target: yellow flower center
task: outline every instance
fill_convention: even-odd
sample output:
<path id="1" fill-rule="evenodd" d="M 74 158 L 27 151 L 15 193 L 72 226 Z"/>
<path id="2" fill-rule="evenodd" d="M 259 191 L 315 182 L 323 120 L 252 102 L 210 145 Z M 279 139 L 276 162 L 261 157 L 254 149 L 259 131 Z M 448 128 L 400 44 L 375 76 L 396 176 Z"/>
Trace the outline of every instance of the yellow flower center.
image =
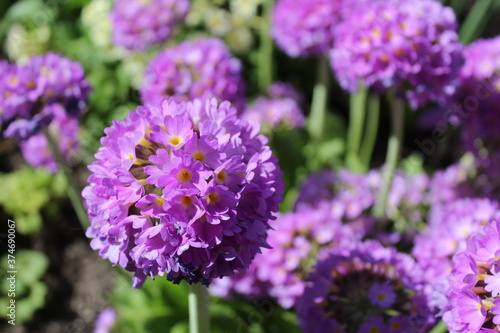
<path id="1" fill-rule="evenodd" d="M 219 200 L 219 195 L 215 192 L 211 192 L 207 197 L 207 199 L 208 203 L 213 204 L 217 203 Z"/>
<path id="2" fill-rule="evenodd" d="M 181 142 L 182 144 L 182 140 L 181 138 L 177 136 L 172 136 L 174 137 L 170 138 L 169 143 L 174 146 L 178 146 Z"/>
<path id="3" fill-rule="evenodd" d="M 382 302 L 383 301 L 387 300 L 386 299 L 386 295 L 382 293 L 381 293 L 377 295 L 377 299 Z"/>
<path id="4" fill-rule="evenodd" d="M 156 198 L 155 200 L 157 205 L 161 207 L 166 202 L 167 201 L 162 198 Z"/>
<path id="5" fill-rule="evenodd" d="M 221 171 L 217 173 L 216 177 L 218 182 L 224 182 L 227 178 L 227 173 L 223 170 L 221 170 Z"/>
<path id="6" fill-rule="evenodd" d="M 187 182 L 191 180 L 192 178 L 192 174 L 189 170 L 185 169 L 182 169 L 178 174 L 178 179 L 183 182 Z"/>
<path id="7" fill-rule="evenodd" d="M 192 197 L 188 196 L 183 196 L 180 201 L 182 205 L 187 207 L 192 205 L 193 203 L 193 201 Z"/>
<path id="8" fill-rule="evenodd" d="M 202 152 L 198 151 L 196 151 L 193 155 L 194 159 L 201 162 L 204 162 L 205 158 L 205 156 Z"/>

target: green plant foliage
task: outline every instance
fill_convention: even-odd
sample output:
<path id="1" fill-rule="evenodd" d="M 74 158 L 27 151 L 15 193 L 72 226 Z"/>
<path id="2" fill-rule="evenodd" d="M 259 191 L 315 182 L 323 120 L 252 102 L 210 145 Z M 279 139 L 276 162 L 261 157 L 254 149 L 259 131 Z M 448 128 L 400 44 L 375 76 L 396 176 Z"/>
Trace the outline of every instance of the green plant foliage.
<path id="1" fill-rule="evenodd" d="M 11 292 L 2 293 L 0 297 L 0 307 L 4 309 L 11 304 L 11 299 L 15 300 L 16 317 L 15 317 L 16 323 L 21 323 L 29 321 L 32 317 L 35 311 L 43 307 L 45 303 L 45 297 L 47 293 L 47 286 L 40 280 L 47 270 L 49 263 L 48 258 L 41 252 L 30 250 L 20 250 L 15 252 L 15 265 L 17 273 L 15 275 L 15 287 L 14 296 Z M 10 291 L 10 282 L 7 278 L 11 276 L 8 272 L 7 276 L 1 279 L 0 286 L 3 291 Z M 7 264 L 7 254 L 1 258 L 2 273 L 9 271 Z M 10 319 L 4 310 L 0 314 L 3 318 Z"/>
<path id="2" fill-rule="evenodd" d="M 57 204 L 51 199 L 62 197 L 66 190 L 67 185 L 65 179 L 60 175 L 53 176 L 44 169 L 35 169 L 26 166 L 17 171 L 6 174 L 0 174 L 0 180 L 3 185 L 3 189 L 0 193 L 0 204 L 8 215 L 12 215 L 16 223 L 17 231 L 22 234 L 31 234 L 35 233 L 40 229 L 42 222 L 41 212 L 42 208 Z"/>

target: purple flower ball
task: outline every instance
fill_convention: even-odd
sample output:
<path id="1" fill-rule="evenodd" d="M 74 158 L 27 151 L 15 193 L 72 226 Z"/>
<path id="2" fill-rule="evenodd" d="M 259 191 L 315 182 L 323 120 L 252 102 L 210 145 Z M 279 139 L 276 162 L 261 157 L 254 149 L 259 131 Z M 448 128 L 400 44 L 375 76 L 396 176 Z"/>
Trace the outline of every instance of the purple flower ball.
<path id="1" fill-rule="evenodd" d="M 147 49 L 153 45 L 166 41 L 172 34 L 175 27 L 185 18 L 188 13 L 190 8 L 190 4 L 188 0 L 117 0 L 110 15 L 113 28 L 113 40 L 116 45 L 122 46 L 128 49 L 142 51 Z"/>
<path id="2" fill-rule="evenodd" d="M 466 242 L 470 235 L 480 230 L 493 218 L 498 215 L 499 203 L 487 199 L 471 198 L 464 198 L 444 204 L 435 204 L 431 206 L 428 222 L 428 227 L 416 237 L 412 252 L 418 263 L 423 267 L 425 272 L 424 277 L 429 282 L 426 291 L 432 304 L 442 311 L 448 302 L 446 298 L 447 283 L 453 264 L 451 258 L 459 251 L 463 251 L 466 247 Z"/>
<path id="3" fill-rule="evenodd" d="M 178 284 L 183 279 L 190 283 L 201 282 L 208 285 L 213 278 L 232 275 L 236 271 L 244 271 L 261 248 L 268 246 L 266 242 L 268 223 L 282 200 L 283 188 L 282 174 L 264 136 L 258 135 L 259 128 L 238 119 L 234 108 L 226 101 L 219 105 L 215 99 L 189 102 L 177 102 L 172 99 L 156 104 L 140 106 L 123 120 L 115 122 L 105 130 L 106 136 L 101 139 L 102 146 L 96 155 L 97 161 L 89 166 L 92 175 L 88 178 L 89 185 L 83 191 L 91 223 L 87 232 L 92 248 L 97 249 L 102 257 L 135 273 L 132 286 L 139 288 L 148 277 L 164 276 Z"/>
<path id="4" fill-rule="evenodd" d="M 14 137 L 21 141 L 38 132 L 42 128 L 49 124 L 55 116 L 55 111 L 62 107 L 70 117 L 78 118 L 86 109 L 89 95 L 91 88 L 85 76 L 82 66 L 78 63 L 54 53 L 49 53 L 43 56 L 37 56 L 30 58 L 28 63 L 22 66 L 2 64 L 0 68 L 2 75 L 0 79 L 0 123 L 5 130 L 4 137 Z"/>
<path id="5" fill-rule="evenodd" d="M 302 296 L 305 284 L 303 280 L 308 274 L 315 263 L 320 252 L 327 248 L 333 248 L 347 245 L 360 240 L 365 234 L 365 226 L 362 220 L 346 225 L 342 224 L 343 209 L 339 209 L 338 205 L 324 202 L 316 207 L 303 206 L 298 211 L 284 214 L 279 214 L 277 220 L 270 225 L 274 230 L 269 231 L 268 243 L 272 248 L 263 250 L 262 255 L 257 255 L 249 270 L 243 274 L 238 274 L 215 282 L 212 291 L 216 295 L 226 297 L 237 294 L 252 298 L 274 297 L 282 307 L 289 308 L 295 306 L 297 298 Z"/>
<path id="6" fill-rule="evenodd" d="M 241 116 L 248 121 L 255 121 L 260 123 L 267 127 L 274 128 L 280 126 L 291 129 L 305 126 L 305 118 L 301 106 L 303 98 L 291 85 L 283 82 L 275 82 L 269 86 L 267 93 L 268 97 L 261 97 L 257 98 L 253 105 L 247 108 Z"/>
<path id="7" fill-rule="evenodd" d="M 401 94 L 405 94 L 411 106 L 415 109 L 430 101 L 444 103 L 455 90 L 458 80 L 458 75 L 462 61 L 461 48 L 456 31 L 457 23 L 452 9 L 444 6 L 437 0 L 400 0 L 368 4 L 358 11 L 353 11 L 335 30 L 335 46 L 331 52 L 331 64 L 341 85 L 350 92 L 356 92 L 361 79 L 366 86 L 382 91 L 393 87 Z"/>
<path id="8" fill-rule="evenodd" d="M 385 248 L 375 241 L 366 241 L 362 243 L 356 243 L 350 247 L 341 247 L 329 251 L 328 256 L 318 262 L 313 272 L 309 277 L 303 296 L 297 302 L 297 310 L 300 328 L 305 332 L 315 333 L 341 331 L 346 328 L 351 332 L 422 332 L 431 327 L 434 321 L 431 311 L 427 306 L 425 297 L 422 293 L 424 284 L 421 278 L 422 271 L 409 255 L 397 252 L 394 248 Z"/>
<path id="9" fill-rule="evenodd" d="M 500 182 L 500 177 L 496 169 L 500 161 L 500 137 L 498 130 L 500 123 L 500 37 L 478 40 L 466 47 L 463 52 L 465 59 L 465 63 L 461 70 L 460 76 L 461 82 L 457 92 L 452 101 L 444 112 L 451 123 L 462 124 L 462 142 L 465 150 L 472 152 L 475 158 L 479 172 L 478 181 L 485 190 L 491 192 L 497 198 L 499 194 L 498 189 Z"/>
<path id="10" fill-rule="evenodd" d="M 177 101 L 187 101 L 196 98 L 204 98 L 215 97 L 221 100 L 227 100 L 231 102 L 239 109 L 244 106 L 244 82 L 241 76 L 242 66 L 240 61 L 232 55 L 224 43 L 218 39 L 213 38 L 184 42 L 173 48 L 164 50 L 151 60 L 145 72 L 142 86 L 140 90 L 143 103 L 154 103 L 171 96 Z"/>
<path id="11" fill-rule="evenodd" d="M 340 21 L 341 0 L 279 0 L 275 6 L 272 17 L 272 22 L 271 33 L 278 46 L 291 57 L 300 57 L 323 54 L 330 50 L 333 46 L 334 36 L 333 29 Z"/>
<path id="12" fill-rule="evenodd" d="M 500 220 L 496 219 L 492 221 L 477 232 L 473 234 L 467 243 L 466 249 L 459 252 L 453 258 L 454 262 L 448 295 L 449 304 L 443 317 L 451 333 L 466 332 L 494 332 L 500 330 L 500 319 L 498 307 L 500 303 L 500 260 Z"/>
<path id="13" fill-rule="evenodd" d="M 95 321 L 95 328 L 93 333 L 107 333 L 111 330 L 115 323 L 117 314 L 115 310 L 111 307 L 107 307 L 101 311 Z"/>

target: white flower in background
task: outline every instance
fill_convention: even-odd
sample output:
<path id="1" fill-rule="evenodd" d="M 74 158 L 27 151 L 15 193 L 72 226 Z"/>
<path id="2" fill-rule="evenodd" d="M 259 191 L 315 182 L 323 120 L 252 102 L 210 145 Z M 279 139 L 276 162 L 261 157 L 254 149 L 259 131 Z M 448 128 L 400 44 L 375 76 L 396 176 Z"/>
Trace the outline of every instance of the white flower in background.
<path id="1" fill-rule="evenodd" d="M 11 60 L 21 64 L 26 63 L 31 56 L 46 53 L 51 34 L 50 26 L 46 25 L 41 25 L 29 32 L 21 23 L 14 23 L 7 32 L 5 47 L 8 56 Z"/>

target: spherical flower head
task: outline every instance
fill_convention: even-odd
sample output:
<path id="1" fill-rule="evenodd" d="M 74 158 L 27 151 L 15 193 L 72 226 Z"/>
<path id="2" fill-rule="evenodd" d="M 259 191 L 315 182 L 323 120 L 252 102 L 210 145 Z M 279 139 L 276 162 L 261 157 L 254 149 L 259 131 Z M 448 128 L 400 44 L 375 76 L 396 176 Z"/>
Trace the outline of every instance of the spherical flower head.
<path id="1" fill-rule="evenodd" d="M 494 191 L 500 183 L 500 177 L 495 170 L 497 165 L 500 161 L 500 151 L 498 147 L 500 140 L 498 132 L 500 113 L 500 64 L 499 60 L 500 54 L 500 37 L 478 40 L 464 48 L 465 63 L 460 72 L 460 85 L 453 99 L 444 112 L 450 122 L 462 125 L 461 137 L 464 148 L 474 155 L 481 176 L 484 180 L 480 179 L 486 188 L 490 188 Z M 493 195 L 498 197 L 498 192 Z"/>
<path id="2" fill-rule="evenodd" d="M 111 20 L 113 28 L 113 40 L 115 44 L 126 48 L 132 50 L 144 51 L 153 45 L 167 41 L 172 34 L 174 29 L 186 16 L 189 11 L 190 5 L 189 0 L 117 0 L 111 12 Z"/>
<path id="3" fill-rule="evenodd" d="M 116 121 L 105 130 L 106 136 L 101 139 L 102 146 L 96 155 L 97 161 L 90 165 L 89 185 L 83 191 L 91 223 L 86 235 L 92 239 L 91 246 L 99 250 L 102 257 L 135 273 L 133 286 L 139 288 L 147 277 L 164 276 L 177 283 L 184 279 L 190 283 L 202 282 L 208 285 L 213 278 L 231 275 L 236 271 L 244 271 L 261 248 L 266 246 L 268 223 L 282 200 L 283 190 L 282 172 L 264 137 L 258 134 L 259 128 L 237 119 L 236 110 L 226 101 L 219 104 L 215 99 L 180 102 L 170 99 L 160 103 L 140 106 L 123 121 Z"/>
<path id="4" fill-rule="evenodd" d="M 429 286 L 427 292 L 434 305 L 442 311 L 447 304 L 446 296 L 448 281 L 453 265 L 452 258 L 457 252 L 462 251 L 466 248 L 466 243 L 470 235 L 480 230 L 493 218 L 498 215 L 499 203 L 487 199 L 471 198 L 464 198 L 445 204 L 435 204 L 431 206 L 428 222 L 428 227 L 421 234 L 417 235 L 412 253 L 416 259 L 425 271 L 425 277 Z"/>
<path id="5" fill-rule="evenodd" d="M 331 52 L 331 64 L 341 85 L 350 92 L 356 91 L 360 82 L 381 92 L 393 87 L 401 95 L 405 94 L 411 106 L 415 109 L 430 101 L 444 103 L 450 95 L 454 93 L 458 80 L 458 74 L 462 61 L 461 50 L 456 31 L 457 23 L 452 9 L 444 6 L 437 0 L 424 0 L 420 1 L 402 0 L 396 1 L 377 2 L 373 4 L 367 4 L 364 9 L 352 13 L 336 28 L 335 46 Z"/>
<path id="6" fill-rule="evenodd" d="M 500 327 L 500 320 L 498 307 L 500 303 L 500 270 L 499 266 L 500 250 L 500 219 L 494 219 L 480 230 L 472 235 L 468 241 L 466 249 L 457 253 L 454 257 L 454 263 L 448 292 L 449 304 L 443 316 L 443 320 L 447 323 L 450 332 L 469 332 L 498 331 Z"/>
<path id="7" fill-rule="evenodd" d="M 308 274 L 318 258 L 320 252 L 327 248 L 334 248 L 347 245 L 360 240 L 365 234 L 362 228 L 355 224 L 346 225 L 342 223 L 341 211 L 330 203 L 324 202 L 316 207 L 310 207 L 304 206 L 296 212 L 278 214 L 277 219 L 270 224 L 273 230 L 269 231 L 268 243 L 271 248 L 263 250 L 261 255 L 257 255 L 249 270 L 243 274 L 236 274 L 229 278 L 214 282 L 215 288 L 212 292 L 217 295 L 227 297 L 236 294 L 245 296 L 249 298 L 263 298 L 274 297 L 283 308 L 290 308 L 296 305 L 296 301 L 303 293 L 305 284 L 303 280 Z"/>
<path id="8" fill-rule="evenodd" d="M 386 248 L 374 241 L 366 241 L 355 245 L 350 248 L 344 247 L 331 250 L 326 258 L 318 262 L 313 272 L 309 277 L 303 296 L 297 302 L 297 310 L 299 321 L 299 326 L 305 332 L 330 332 L 339 325 L 354 332 L 387 332 L 389 326 L 393 332 L 421 332 L 432 325 L 434 320 L 431 312 L 422 293 L 423 283 L 420 279 L 421 269 L 410 256 L 398 252 L 393 248 Z M 377 330 L 370 330 L 373 326 L 381 328 Z M 397 328 L 402 322 L 406 324 Z"/>
<path id="9" fill-rule="evenodd" d="M 91 88 L 85 76 L 82 66 L 78 63 L 54 53 L 49 53 L 45 55 L 32 57 L 26 65 L 20 66 L 12 65 L 4 70 L 8 73 L 0 79 L 0 105 L 1 123 L 5 128 L 5 136 L 23 140 L 36 133 L 42 128 L 49 124 L 55 116 L 56 110 L 63 108 L 70 117 L 78 118 L 86 109 L 89 95 Z"/>
<path id="10" fill-rule="evenodd" d="M 303 98 L 291 85 L 283 82 L 275 82 L 269 86 L 267 93 L 268 97 L 261 97 L 257 98 L 253 105 L 247 108 L 241 116 L 248 121 L 255 121 L 260 123 L 266 127 L 273 128 L 281 126 L 290 129 L 303 127 L 305 124 L 305 117 L 301 107 Z"/>
<path id="11" fill-rule="evenodd" d="M 178 101 L 185 101 L 200 98 L 216 97 L 220 100 L 229 100 L 238 108 L 243 106 L 244 100 L 244 82 L 241 76 L 242 66 L 240 61 L 233 56 L 221 40 L 212 38 L 184 42 L 173 48 L 164 50 L 151 60 L 145 72 L 143 84 L 141 88 L 141 98 L 144 103 L 155 103 L 164 98 L 171 97 Z"/>
<path id="12" fill-rule="evenodd" d="M 340 14 L 341 4 L 341 0 L 281 0 L 276 3 L 273 13 L 272 20 L 271 35 L 281 49 L 287 53 L 290 57 L 300 57 L 318 55 L 325 53 L 333 47 L 334 34 L 333 29 L 338 24 L 341 19 Z"/>

